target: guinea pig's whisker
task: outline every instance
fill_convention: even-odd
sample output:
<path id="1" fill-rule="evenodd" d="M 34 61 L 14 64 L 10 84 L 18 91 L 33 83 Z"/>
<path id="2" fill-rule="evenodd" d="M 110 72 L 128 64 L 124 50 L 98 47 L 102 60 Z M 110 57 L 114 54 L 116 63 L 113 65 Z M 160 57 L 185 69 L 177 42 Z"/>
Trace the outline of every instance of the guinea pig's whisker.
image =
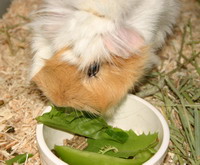
<path id="1" fill-rule="evenodd" d="M 75 109 L 75 113 L 78 118 L 78 110 Z"/>
<path id="2" fill-rule="evenodd" d="M 101 114 L 99 112 L 95 110 L 96 109 L 88 105 L 81 102 L 75 98 L 71 98 L 71 101 L 67 103 L 70 105 L 72 105 L 76 108 L 74 109 L 80 109 L 81 112 L 83 112 L 81 110 L 83 110 L 90 115 L 94 115 L 93 116 Z"/>
<path id="3" fill-rule="evenodd" d="M 94 118 L 97 116 L 96 114 L 89 112 L 86 111 L 86 113 L 87 113 L 89 117 Z"/>

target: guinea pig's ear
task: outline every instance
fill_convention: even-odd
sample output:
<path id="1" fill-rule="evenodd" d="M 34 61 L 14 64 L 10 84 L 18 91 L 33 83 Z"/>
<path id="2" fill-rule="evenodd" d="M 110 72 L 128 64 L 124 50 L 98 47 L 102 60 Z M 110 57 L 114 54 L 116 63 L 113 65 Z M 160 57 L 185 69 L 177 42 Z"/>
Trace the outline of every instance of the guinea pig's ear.
<path id="1" fill-rule="evenodd" d="M 119 56 L 123 58 L 127 58 L 134 53 L 137 54 L 137 53 L 141 47 L 143 47 L 145 43 L 143 38 L 138 32 L 133 29 L 123 26 L 116 28 L 116 30 L 114 32 L 103 35 L 103 41 L 105 46 L 108 50 L 111 53 L 115 55 Z"/>

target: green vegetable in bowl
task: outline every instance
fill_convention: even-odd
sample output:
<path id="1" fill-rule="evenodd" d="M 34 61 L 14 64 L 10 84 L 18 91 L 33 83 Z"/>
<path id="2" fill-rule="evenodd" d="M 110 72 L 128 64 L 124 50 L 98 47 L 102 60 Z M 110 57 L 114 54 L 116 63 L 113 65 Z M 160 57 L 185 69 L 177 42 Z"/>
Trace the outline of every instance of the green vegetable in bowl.
<path id="1" fill-rule="evenodd" d="M 43 115 L 36 118 L 37 120 L 38 121 L 48 126 L 61 130 L 84 136 L 89 138 L 96 139 L 110 139 L 118 142 L 123 143 L 127 140 L 128 136 L 127 133 L 122 130 L 118 128 L 114 128 L 108 125 L 105 121 L 101 116 L 98 116 L 84 112 L 78 111 L 72 108 L 60 108 L 53 106 L 50 112 L 48 113 L 43 114 Z"/>
<path id="2" fill-rule="evenodd" d="M 54 106 L 50 112 L 46 113 L 41 116 L 37 117 L 37 120 L 48 126 L 61 130 L 86 137 L 87 137 L 88 146 L 82 151 L 65 146 L 58 146 L 56 145 L 54 149 L 57 155 L 64 161 L 71 165 L 86 165 L 90 164 L 107 165 L 115 164 L 116 165 L 134 165 L 132 164 L 138 165 L 143 163 L 152 157 L 156 153 L 155 147 L 158 143 L 158 135 L 157 133 L 145 135 L 145 134 L 138 135 L 131 130 L 125 131 L 119 128 L 115 128 L 108 125 L 104 119 L 100 116 L 95 116 L 82 111 L 78 111 L 72 108 L 59 108 Z"/>
<path id="3" fill-rule="evenodd" d="M 107 146 L 111 146 L 114 148 L 116 148 L 116 150 L 111 150 L 105 153 L 107 155 L 123 158 L 135 157 L 137 154 L 143 151 L 147 150 L 153 155 L 155 152 L 154 147 L 158 144 L 157 135 L 158 134 L 151 134 L 147 135 L 143 134 L 138 136 L 132 130 L 126 131 L 124 131 L 128 134 L 128 138 L 126 142 L 124 143 L 123 144 L 112 140 L 102 139 L 95 140 L 93 139 L 88 139 L 88 146 L 85 150 L 87 151 L 99 153 L 98 152 Z"/>
<path id="4" fill-rule="evenodd" d="M 70 165 L 140 165 L 149 159 L 152 155 L 150 151 L 144 151 L 139 154 L 133 159 L 125 159 L 114 157 L 96 153 L 86 151 L 82 151 L 68 147 L 69 146 L 55 146 L 55 150 L 57 155 L 64 161 Z"/>

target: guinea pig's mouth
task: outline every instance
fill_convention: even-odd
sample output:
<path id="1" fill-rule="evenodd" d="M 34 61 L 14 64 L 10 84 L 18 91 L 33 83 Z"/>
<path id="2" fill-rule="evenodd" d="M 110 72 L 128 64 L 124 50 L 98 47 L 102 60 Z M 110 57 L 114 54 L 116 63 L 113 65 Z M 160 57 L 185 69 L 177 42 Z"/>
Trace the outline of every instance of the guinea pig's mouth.
<path id="1" fill-rule="evenodd" d="M 82 111 L 88 112 L 96 115 L 100 115 L 100 112 L 94 108 L 88 105 L 81 102 L 79 101 L 81 100 L 72 99 L 71 100 L 68 104 L 68 106 L 72 107 L 77 110 Z"/>

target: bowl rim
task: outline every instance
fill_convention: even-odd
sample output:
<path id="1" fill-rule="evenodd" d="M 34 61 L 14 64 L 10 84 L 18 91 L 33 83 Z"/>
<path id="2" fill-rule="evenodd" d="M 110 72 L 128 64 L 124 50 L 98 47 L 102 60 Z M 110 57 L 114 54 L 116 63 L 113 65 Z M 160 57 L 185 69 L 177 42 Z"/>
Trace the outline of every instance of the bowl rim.
<path id="1" fill-rule="evenodd" d="M 158 110 L 151 104 L 145 100 L 139 97 L 132 94 L 128 94 L 127 97 L 131 97 L 130 98 L 138 101 L 150 108 L 153 111 L 160 121 L 162 126 L 163 132 L 163 139 L 160 146 L 158 150 L 153 157 L 152 157 L 142 165 L 153 165 L 157 163 L 166 153 L 169 145 L 170 139 L 170 132 L 169 127 L 164 117 L 159 110 Z M 44 125 L 42 124 L 37 124 L 36 129 L 36 140 L 40 151 L 41 149 L 43 153 L 43 154 L 54 163 L 61 165 L 67 165 L 67 163 L 66 163 L 58 158 L 58 157 L 54 155 L 48 147 L 44 139 L 44 136 L 43 131 Z M 50 109 L 50 106 L 48 106 L 44 109 L 43 113 Z M 40 152 L 41 154 L 41 151 Z"/>
<path id="2" fill-rule="evenodd" d="M 142 165 L 153 165 L 157 163 L 161 158 L 163 156 L 166 154 L 169 144 L 170 140 L 170 132 L 169 127 L 166 120 L 159 110 L 157 109 L 151 104 L 145 100 L 137 96 L 133 95 L 129 96 L 132 97 L 134 97 L 134 99 L 141 102 L 152 110 L 156 115 L 160 121 L 162 126 L 163 132 L 163 138 L 161 144 L 161 145 L 158 150 L 153 157 L 152 157 Z"/>

